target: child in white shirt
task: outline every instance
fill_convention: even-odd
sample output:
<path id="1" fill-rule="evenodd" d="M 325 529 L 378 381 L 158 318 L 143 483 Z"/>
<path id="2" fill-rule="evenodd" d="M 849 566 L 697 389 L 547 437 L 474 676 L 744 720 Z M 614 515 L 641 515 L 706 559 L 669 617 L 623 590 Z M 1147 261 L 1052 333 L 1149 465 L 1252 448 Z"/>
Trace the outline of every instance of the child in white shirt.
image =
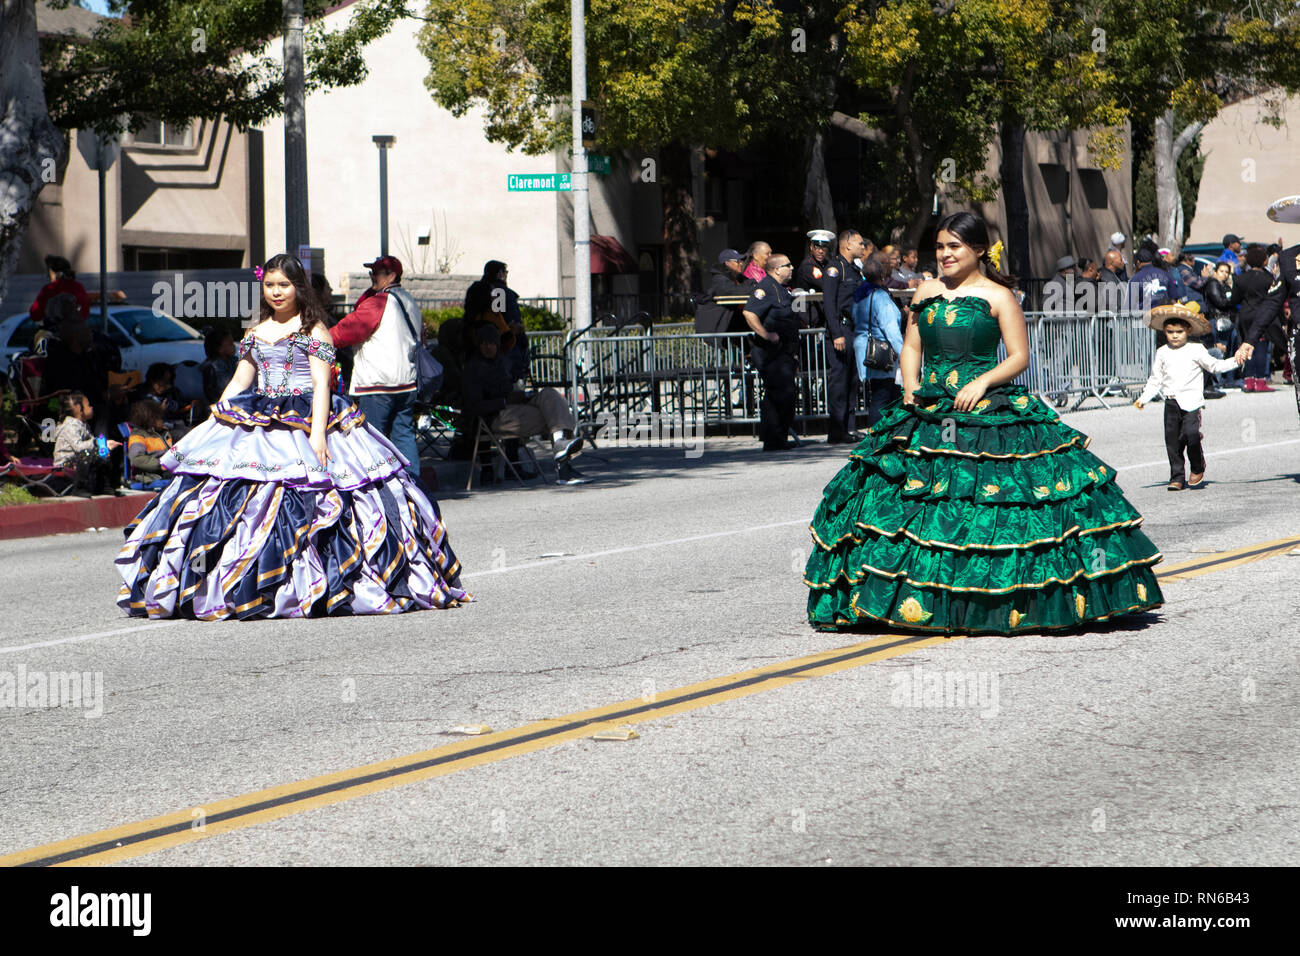
<path id="1" fill-rule="evenodd" d="M 1208 322 L 1196 312 L 1181 305 L 1170 305 L 1151 310 L 1147 323 L 1164 332 L 1168 343 L 1157 350 L 1150 377 L 1135 406 L 1141 410 L 1159 392 L 1165 399 L 1165 441 L 1172 474 L 1166 490 L 1179 491 L 1202 483 L 1206 468 L 1202 445 L 1201 410 L 1205 403 L 1203 370 L 1218 374 L 1243 365 L 1253 349 L 1249 344 L 1243 345 L 1232 358 L 1216 359 L 1210 356 L 1204 345 L 1188 341 L 1189 334 L 1204 334 L 1208 329 Z M 1185 473 L 1184 452 L 1191 475 Z"/>

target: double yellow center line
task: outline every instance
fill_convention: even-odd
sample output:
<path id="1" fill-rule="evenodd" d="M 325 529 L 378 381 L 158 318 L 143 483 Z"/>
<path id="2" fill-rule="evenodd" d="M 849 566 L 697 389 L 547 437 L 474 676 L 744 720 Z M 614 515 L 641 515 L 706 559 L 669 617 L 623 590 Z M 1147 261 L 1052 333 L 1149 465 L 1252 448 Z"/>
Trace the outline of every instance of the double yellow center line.
<path id="1" fill-rule="evenodd" d="M 0 856 L 0 866 L 85 865 L 111 863 L 340 802 L 548 748 L 619 725 L 635 724 L 756 694 L 797 681 L 858 667 L 957 639 L 962 636 L 927 635 L 901 636 L 895 634 L 875 637 L 864 642 L 686 686 L 667 693 L 630 700 L 461 741 L 438 748 L 259 791 L 205 805 Z M 1300 536 L 1258 544 L 1169 567 L 1156 576 L 1164 583 L 1183 580 L 1282 554 L 1300 544 Z"/>

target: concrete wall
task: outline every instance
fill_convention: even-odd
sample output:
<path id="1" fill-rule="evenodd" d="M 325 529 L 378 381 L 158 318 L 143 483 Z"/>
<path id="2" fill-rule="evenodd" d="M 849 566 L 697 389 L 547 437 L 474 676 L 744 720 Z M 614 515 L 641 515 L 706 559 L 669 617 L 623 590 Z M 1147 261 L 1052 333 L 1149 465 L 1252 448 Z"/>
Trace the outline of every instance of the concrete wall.
<path id="1" fill-rule="evenodd" d="M 1045 279 L 1055 273 L 1055 262 L 1066 254 L 1100 260 L 1110 244 L 1109 235 L 1118 230 L 1131 240 L 1126 247 L 1131 254 L 1132 200 L 1129 131 L 1124 129 L 1123 165 L 1117 170 L 1101 170 L 1087 151 L 1088 131 L 1030 132 L 1026 136 L 1023 172 L 1029 208 L 1031 276 Z M 977 204 L 975 208 L 989 223 L 992 240 L 1005 239 L 1008 230 L 1005 205 L 1000 194 L 994 203 Z M 995 139 L 990 149 L 985 172 L 996 179 L 1001 159 L 1000 141 Z M 952 211 L 963 207 L 951 201 L 945 205 Z"/>
<path id="2" fill-rule="evenodd" d="M 1291 97 L 1282 103 L 1283 124 L 1279 129 L 1264 122 L 1267 107 L 1258 96 L 1224 108 L 1202 131 L 1200 149 L 1206 158 L 1195 212 L 1187 243 L 1220 242 L 1225 233 L 1239 234 L 1244 240 L 1268 243 L 1281 240 L 1284 246 L 1300 242 L 1300 226 L 1279 224 L 1269 221 L 1264 213 L 1273 200 L 1300 193 L 1300 97 Z"/>

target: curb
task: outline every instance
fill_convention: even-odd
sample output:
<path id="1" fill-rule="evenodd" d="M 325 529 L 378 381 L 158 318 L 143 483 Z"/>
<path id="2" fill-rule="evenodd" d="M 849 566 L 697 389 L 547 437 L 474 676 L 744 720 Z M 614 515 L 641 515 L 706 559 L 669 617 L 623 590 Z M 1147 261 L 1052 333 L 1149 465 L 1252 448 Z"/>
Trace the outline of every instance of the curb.
<path id="1" fill-rule="evenodd" d="M 35 503 L 0 507 L 0 540 L 32 537 L 63 533 L 77 533 L 93 527 L 124 528 L 154 496 L 155 492 L 132 492 L 121 497 L 103 496 L 92 498 L 73 498 L 43 499 Z"/>

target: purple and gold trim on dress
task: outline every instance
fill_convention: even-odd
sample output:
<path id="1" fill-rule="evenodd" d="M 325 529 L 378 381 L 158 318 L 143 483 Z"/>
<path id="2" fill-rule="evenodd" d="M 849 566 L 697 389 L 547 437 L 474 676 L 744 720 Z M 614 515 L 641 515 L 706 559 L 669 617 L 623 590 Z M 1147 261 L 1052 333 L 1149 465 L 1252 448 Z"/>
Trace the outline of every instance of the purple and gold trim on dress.
<path id="1" fill-rule="evenodd" d="M 293 399 L 306 398 L 308 407 L 305 411 L 298 407 L 299 402 L 277 402 L 272 405 L 264 401 L 255 404 L 261 407 L 247 407 L 243 404 L 235 404 L 233 400 L 220 402 L 212 408 L 212 417 L 231 425 L 246 427 L 269 427 L 277 424 L 307 432 L 311 430 L 311 392 L 300 395 L 283 396 Z M 326 431 L 340 430 L 346 433 L 365 422 L 365 417 L 356 404 L 344 404 L 341 400 L 332 405 Z M 281 396 L 258 396 L 265 399 Z"/>

